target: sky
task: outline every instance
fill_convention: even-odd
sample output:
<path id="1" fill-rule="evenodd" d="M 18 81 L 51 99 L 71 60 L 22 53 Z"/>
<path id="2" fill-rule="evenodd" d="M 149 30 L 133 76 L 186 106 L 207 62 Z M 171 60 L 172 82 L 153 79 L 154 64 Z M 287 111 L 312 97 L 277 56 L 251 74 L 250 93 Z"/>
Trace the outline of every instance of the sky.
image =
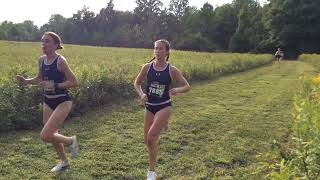
<path id="1" fill-rule="evenodd" d="M 79 10 L 80 10 L 85 6 L 89 7 L 89 10 L 94 12 L 95 14 L 99 13 L 102 8 L 106 7 L 109 0 L 50 0 L 52 1 L 44 0 L 6 0 L 1 3 L 0 10 L 0 23 L 6 20 L 15 23 L 20 23 L 25 20 L 29 20 L 33 21 L 35 25 L 39 27 L 48 22 L 52 14 L 59 14 L 66 18 L 69 18 Z M 114 0 L 114 9 L 119 10 L 126 11 L 124 10 L 132 11 L 136 6 L 135 0 Z M 219 6 L 223 4 L 230 3 L 233 1 L 231 0 L 189 0 L 189 6 L 196 6 L 199 10 L 205 2 L 208 2 L 214 6 Z M 170 0 L 160 0 L 163 2 L 164 6 L 168 7 Z M 263 4 L 267 1 L 265 0 L 258 1 Z"/>

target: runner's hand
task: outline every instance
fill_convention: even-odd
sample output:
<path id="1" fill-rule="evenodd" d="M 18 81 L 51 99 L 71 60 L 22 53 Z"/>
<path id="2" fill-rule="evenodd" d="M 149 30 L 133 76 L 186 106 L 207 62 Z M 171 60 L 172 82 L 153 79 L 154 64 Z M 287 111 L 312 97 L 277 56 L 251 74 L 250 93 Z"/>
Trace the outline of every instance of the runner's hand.
<path id="1" fill-rule="evenodd" d="M 143 105 L 148 101 L 147 95 L 144 93 L 141 95 L 140 94 L 140 98 Z"/>
<path id="2" fill-rule="evenodd" d="M 41 86 L 48 89 L 54 89 L 54 83 L 51 81 L 42 81 L 38 84 Z"/>
<path id="3" fill-rule="evenodd" d="M 169 90 L 169 94 L 170 96 L 174 96 L 178 94 L 178 93 L 176 88 L 173 88 Z"/>
<path id="4" fill-rule="evenodd" d="M 23 76 L 19 75 L 16 75 L 16 80 L 19 85 L 26 85 L 26 80 Z"/>

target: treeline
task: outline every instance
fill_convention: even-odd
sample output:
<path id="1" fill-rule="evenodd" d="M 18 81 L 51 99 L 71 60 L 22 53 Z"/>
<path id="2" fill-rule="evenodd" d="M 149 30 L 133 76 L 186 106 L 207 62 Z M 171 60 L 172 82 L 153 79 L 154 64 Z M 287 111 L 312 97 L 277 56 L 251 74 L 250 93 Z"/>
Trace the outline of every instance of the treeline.
<path id="1" fill-rule="evenodd" d="M 281 47 L 288 57 L 294 57 L 301 53 L 320 53 L 320 46 L 316 46 L 320 39 L 320 1 L 308 0 L 269 0 L 267 4 L 261 6 L 257 0 L 233 0 L 232 3 L 215 7 L 207 2 L 199 9 L 189 6 L 188 0 L 171 0 L 168 8 L 164 7 L 161 0 L 136 0 L 136 8 L 132 11 L 123 11 L 115 10 L 113 0 L 109 0 L 107 7 L 102 8 L 97 15 L 85 6 L 70 18 L 66 18 L 58 14 L 52 15 L 48 22 L 39 28 L 30 21 L 15 24 L 7 21 L 0 23 L 0 39 L 9 40 L 38 41 L 42 33 L 46 31 L 54 31 L 61 35 L 65 43 L 106 46 L 133 47 L 151 47 L 155 39 L 164 38 L 169 40 L 175 49 L 205 51 L 258 52 L 274 52 L 277 47 Z"/>

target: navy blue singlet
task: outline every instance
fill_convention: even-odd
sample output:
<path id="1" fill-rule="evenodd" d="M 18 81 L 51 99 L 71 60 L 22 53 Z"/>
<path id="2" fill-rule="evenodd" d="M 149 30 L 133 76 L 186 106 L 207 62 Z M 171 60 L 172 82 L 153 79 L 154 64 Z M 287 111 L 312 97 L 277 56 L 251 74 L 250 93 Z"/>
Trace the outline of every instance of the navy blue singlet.
<path id="1" fill-rule="evenodd" d="M 63 73 L 58 70 L 58 60 L 60 56 L 59 54 L 51 64 L 45 64 L 45 60 L 44 58 L 41 64 L 41 70 L 42 80 L 51 81 L 52 81 L 55 83 L 61 83 L 65 81 L 65 77 Z M 67 94 L 69 90 L 65 89 L 52 89 L 44 88 L 44 94 L 47 95 L 60 95 Z"/>
<path id="2" fill-rule="evenodd" d="M 161 105 L 166 103 L 171 102 L 171 100 L 169 94 L 169 90 L 171 83 L 172 80 L 170 74 L 170 65 L 168 62 L 166 67 L 162 70 L 156 70 L 154 67 L 155 62 L 152 62 L 150 66 L 149 70 L 147 74 L 147 82 L 146 93 L 148 98 L 148 102 L 146 102 L 146 104 L 151 105 Z"/>

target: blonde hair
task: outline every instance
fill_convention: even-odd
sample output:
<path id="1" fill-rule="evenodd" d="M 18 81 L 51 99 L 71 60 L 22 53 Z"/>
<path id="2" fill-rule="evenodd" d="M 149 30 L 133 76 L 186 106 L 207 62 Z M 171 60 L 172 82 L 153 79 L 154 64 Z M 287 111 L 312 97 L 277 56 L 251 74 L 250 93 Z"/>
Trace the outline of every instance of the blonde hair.
<path id="1" fill-rule="evenodd" d="M 63 49 L 64 47 L 62 45 L 62 40 L 61 39 L 56 33 L 52 32 L 46 32 L 42 35 L 47 35 L 51 36 L 55 43 L 58 44 L 57 51 L 59 49 Z"/>

